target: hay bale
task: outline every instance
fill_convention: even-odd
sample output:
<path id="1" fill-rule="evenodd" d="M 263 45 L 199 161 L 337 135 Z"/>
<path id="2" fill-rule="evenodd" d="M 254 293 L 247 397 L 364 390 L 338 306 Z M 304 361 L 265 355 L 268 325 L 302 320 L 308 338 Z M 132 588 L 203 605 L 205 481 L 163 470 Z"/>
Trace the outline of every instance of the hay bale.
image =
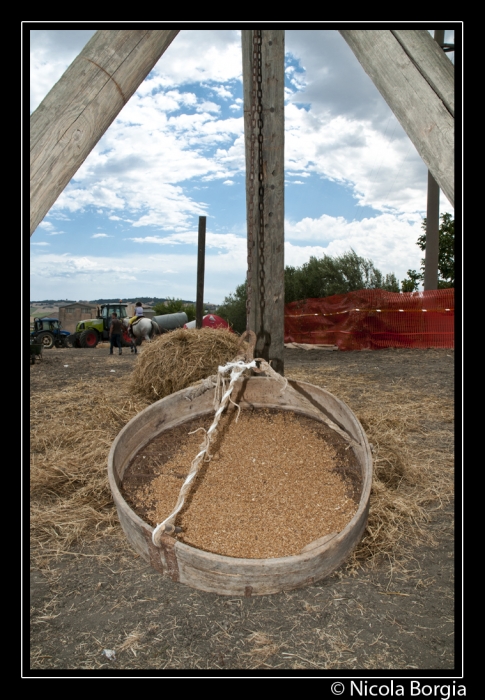
<path id="1" fill-rule="evenodd" d="M 131 390 L 152 402 L 195 384 L 199 381 L 216 374 L 218 367 L 230 361 L 237 355 L 239 347 L 239 336 L 225 329 L 203 328 L 199 330 L 182 328 L 165 333 L 146 345 L 139 358 L 131 379 Z"/>

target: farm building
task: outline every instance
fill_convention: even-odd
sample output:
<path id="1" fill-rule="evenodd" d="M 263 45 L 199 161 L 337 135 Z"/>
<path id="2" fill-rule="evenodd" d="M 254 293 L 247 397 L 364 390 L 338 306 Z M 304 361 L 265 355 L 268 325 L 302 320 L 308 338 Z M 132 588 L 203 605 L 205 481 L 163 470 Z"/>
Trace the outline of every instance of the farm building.
<path id="1" fill-rule="evenodd" d="M 75 332 L 77 323 L 83 319 L 92 318 L 96 316 L 97 305 L 87 302 L 77 302 L 66 305 L 59 308 L 59 319 L 63 329 L 67 330 L 71 333 Z"/>

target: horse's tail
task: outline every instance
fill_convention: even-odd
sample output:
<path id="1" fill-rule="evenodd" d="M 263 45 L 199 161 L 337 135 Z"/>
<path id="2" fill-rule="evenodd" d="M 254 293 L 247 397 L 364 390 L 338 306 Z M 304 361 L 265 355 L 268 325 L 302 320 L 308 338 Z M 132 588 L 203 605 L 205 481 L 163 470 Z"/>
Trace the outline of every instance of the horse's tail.
<path id="1" fill-rule="evenodd" d="M 153 335 L 157 335 L 161 333 L 160 328 L 156 321 L 155 322 L 152 318 L 151 320 L 152 328 L 152 333 Z"/>

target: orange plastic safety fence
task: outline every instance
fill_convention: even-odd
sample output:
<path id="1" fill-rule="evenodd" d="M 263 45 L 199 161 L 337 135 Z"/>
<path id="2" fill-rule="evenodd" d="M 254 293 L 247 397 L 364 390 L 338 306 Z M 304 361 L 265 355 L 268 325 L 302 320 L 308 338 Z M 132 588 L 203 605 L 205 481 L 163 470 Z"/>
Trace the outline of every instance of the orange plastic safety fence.
<path id="1" fill-rule="evenodd" d="M 285 304 L 285 344 L 290 342 L 337 345 L 341 350 L 379 349 L 388 347 L 407 348 L 454 348 L 454 288 L 425 292 L 395 293 L 374 289 L 357 291 L 319 299 L 309 299 Z"/>

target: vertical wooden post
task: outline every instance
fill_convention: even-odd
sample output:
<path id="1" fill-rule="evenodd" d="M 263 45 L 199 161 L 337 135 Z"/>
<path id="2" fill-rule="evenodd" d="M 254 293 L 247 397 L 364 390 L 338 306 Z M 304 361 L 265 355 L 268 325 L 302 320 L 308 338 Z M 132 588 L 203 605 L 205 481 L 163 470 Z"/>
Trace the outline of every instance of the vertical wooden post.
<path id="1" fill-rule="evenodd" d="M 425 262 L 424 279 L 424 291 L 437 290 L 438 286 L 439 237 L 439 186 L 430 171 L 428 171 L 427 198 L 426 237 Z M 437 43 L 441 47 L 444 42 L 444 30 L 434 30 L 434 38 Z"/>
<path id="2" fill-rule="evenodd" d="M 430 171 L 428 171 L 427 198 L 426 237 L 424 281 L 424 291 L 435 290 L 438 288 L 438 270 L 439 248 L 439 186 Z"/>
<path id="3" fill-rule="evenodd" d="M 246 158 L 246 189 L 248 244 L 248 328 L 256 333 L 257 339 L 255 355 L 271 361 L 273 369 L 284 374 L 284 128 L 284 30 L 263 29 L 259 30 L 242 30 L 245 144 Z"/>
<path id="4" fill-rule="evenodd" d="M 202 328 L 203 312 L 204 279 L 205 267 L 205 249 L 206 227 L 206 216 L 199 216 L 198 237 L 198 256 L 197 279 L 196 313 L 196 328 L 198 329 Z"/>

